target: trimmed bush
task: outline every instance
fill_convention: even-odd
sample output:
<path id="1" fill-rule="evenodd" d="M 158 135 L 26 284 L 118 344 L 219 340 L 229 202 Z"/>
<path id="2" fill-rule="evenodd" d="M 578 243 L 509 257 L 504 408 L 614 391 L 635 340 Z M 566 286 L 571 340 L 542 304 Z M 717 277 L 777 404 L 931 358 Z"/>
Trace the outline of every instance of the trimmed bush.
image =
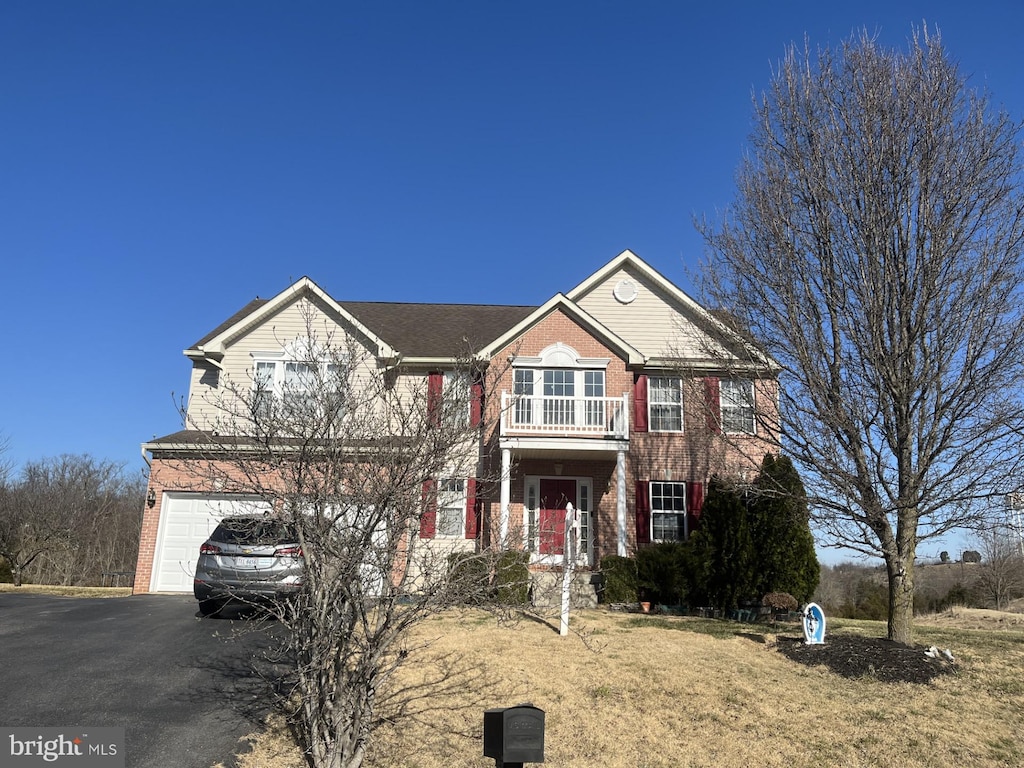
<path id="1" fill-rule="evenodd" d="M 494 580 L 497 602 L 501 605 L 512 607 L 523 606 L 529 602 L 529 590 L 530 582 L 528 565 L 529 561 L 529 552 L 514 550 L 508 550 L 503 552 L 498 556 Z"/>
<path id="2" fill-rule="evenodd" d="M 6 559 L 0 557 L 0 583 L 13 583 L 14 581 L 12 569 Z"/>
<path id="3" fill-rule="evenodd" d="M 798 609 L 799 603 L 795 597 L 785 592 L 772 592 L 765 595 L 761 600 L 761 606 L 769 609 L 773 615 L 785 612 L 792 612 Z"/>
<path id="4" fill-rule="evenodd" d="M 603 575 L 603 585 L 601 596 L 601 603 L 634 603 L 638 601 L 638 582 L 636 562 L 630 558 L 614 555 L 610 555 L 601 558 L 601 571 Z"/>

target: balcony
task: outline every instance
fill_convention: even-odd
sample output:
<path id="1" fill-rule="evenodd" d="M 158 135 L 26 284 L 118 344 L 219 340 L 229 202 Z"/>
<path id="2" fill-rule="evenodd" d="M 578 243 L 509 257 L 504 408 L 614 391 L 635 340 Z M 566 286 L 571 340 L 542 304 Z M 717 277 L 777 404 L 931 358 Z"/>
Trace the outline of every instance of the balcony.
<path id="1" fill-rule="evenodd" d="M 627 394 L 617 397 L 577 397 L 526 395 L 516 395 L 503 390 L 500 426 L 501 437 L 518 436 L 580 437 L 629 439 L 629 398 Z"/>

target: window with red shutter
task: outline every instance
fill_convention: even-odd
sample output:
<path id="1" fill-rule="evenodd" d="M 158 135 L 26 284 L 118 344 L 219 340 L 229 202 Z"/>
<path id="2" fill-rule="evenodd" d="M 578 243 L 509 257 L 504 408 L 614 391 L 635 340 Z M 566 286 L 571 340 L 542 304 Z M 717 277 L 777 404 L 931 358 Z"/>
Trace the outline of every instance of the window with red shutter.
<path id="1" fill-rule="evenodd" d="M 685 539 L 685 522 L 687 499 L 687 487 L 685 483 L 651 480 L 649 484 L 651 532 L 651 541 L 680 541 Z"/>
<path id="2" fill-rule="evenodd" d="M 649 419 L 648 424 L 648 430 L 652 432 L 682 432 L 684 427 L 683 416 L 683 393 L 682 378 L 674 376 L 650 376 L 647 382 L 647 392 Z"/>

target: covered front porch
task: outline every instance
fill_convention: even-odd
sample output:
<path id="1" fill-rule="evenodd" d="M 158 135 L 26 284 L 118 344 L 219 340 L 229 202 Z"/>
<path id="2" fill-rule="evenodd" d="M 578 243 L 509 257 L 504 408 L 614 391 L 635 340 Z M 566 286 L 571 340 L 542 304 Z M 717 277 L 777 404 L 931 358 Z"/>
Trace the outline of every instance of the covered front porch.
<path id="1" fill-rule="evenodd" d="M 503 546 L 529 551 L 531 566 L 537 569 L 560 566 L 564 561 L 564 541 L 567 505 L 572 504 L 579 526 L 579 543 L 575 566 L 585 568 L 594 566 L 604 554 L 626 555 L 627 549 L 626 464 L 628 440 L 601 441 L 566 438 L 503 438 L 501 442 L 501 466 L 499 508 L 499 535 Z"/>

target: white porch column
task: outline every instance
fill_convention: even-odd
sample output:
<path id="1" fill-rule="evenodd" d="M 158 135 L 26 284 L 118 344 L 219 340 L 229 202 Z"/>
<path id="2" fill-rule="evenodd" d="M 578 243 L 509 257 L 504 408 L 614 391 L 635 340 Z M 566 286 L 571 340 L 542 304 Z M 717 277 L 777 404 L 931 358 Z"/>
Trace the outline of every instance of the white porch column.
<path id="1" fill-rule="evenodd" d="M 618 535 L 617 554 L 623 557 L 627 556 L 627 522 L 626 489 L 625 451 L 618 450 L 616 460 L 616 482 L 617 490 L 616 494 Z"/>
<path id="2" fill-rule="evenodd" d="M 500 502 L 500 538 L 499 547 L 504 548 L 508 546 L 508 541 L 510 518 L 510 485 L 511 463 L 511 450 L 503 447 L 501 455 Z"/>

